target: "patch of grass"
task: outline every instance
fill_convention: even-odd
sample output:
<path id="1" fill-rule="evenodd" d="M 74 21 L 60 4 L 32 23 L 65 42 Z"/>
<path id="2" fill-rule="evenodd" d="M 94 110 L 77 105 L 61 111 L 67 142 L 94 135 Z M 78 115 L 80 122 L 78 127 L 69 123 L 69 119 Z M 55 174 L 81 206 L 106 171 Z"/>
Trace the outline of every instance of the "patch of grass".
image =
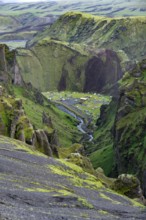
<path id="1" fill-rule="evenodd" d="M 63 105 L 65 104 L 61 101 L 63 100 L 72 99 L 76 99 L 78 103 L 74 105 L 81 113 L 82 114 L 92 117 L 95 123 L 100 113 L 100 108 L 102 104 L 107 104 L 111 101 L 111 97 L 99 94 L 93 93 L 87 93 L 73 92 L 67 91 L 59 92 L 50 91 L 43 93 L 47 98 L 53 101 L 56 101 L 61 104 Z M 72 110 L 71 107 L 69 108 L 73 111 L 74 109 Z M 77 110 L 75 113 L 78 114 Z M 68 107 L 67 105 L 64 106 Z"/>
<path id="2" fill-rule="evenodd" d="M 26 94 L 25 96 L 25 91 L 23 88 L 19 87 L 14 87 L 15 96 L 21 99 L 22 99 L 24 108 L 26 114 L 33 126 L 37 129 L 45 129 L 45 125 L 42 122 L 42 118 L 43 112 L 45 112 L 51 117 L 54 127 L 57 131 L 58 136 L 61 147 L 69 147 L 74 143 L 79 141 L 82 135 L 78 134 L 78 130 L 76 126 L 76 121 L 75 119 L 71 120 L 69 119 L 67 114 L 61 111 L 57 108 L 50 102 L 45 101 L 44 106 L 40 105 L 41 104 L 36 103 L 32 100 L 31 99 L 31 94 L 29 98 Z"/>
<path id="3" fill-rule="evenodd" d="M 104 171 L 106 175 L 110 173 L 113 167 L 114 163 L 114 152 L 113 145 L 112 145 L 105 147 L 98 150 L 94 152 L 90 155 L 90 159 L 92 163 L 94 168 L 101 167 Z M 107 165 L 108 163 L 108 167 Z"/>
<path id="4" fill-rule="evenodd" d="M 73 184 L 75 186 L 79 187 L 83 187 L 93 189 L 98 189 L 103 188 L 103 186 L 101 182 L 94 176 L 88 173 L 85 173 L 82 168 L 72 163 L 68 162 L 64 160 L 57 160 L 62 163 L 66 167 L 52 166 L 47 167 L 54 173 L 61 176 L 65 176 L 69 178 L 69 179 Z M 81 179 L 79 175 L 84 175 L 84 179 Z"/>
<path id="5" fill-rule="evenodd" d="M 82 203 L 82 205 L 83 205 L 88 208 L 91 209 L 95 208 L 94 207 L 91 203 L 89 203 L 86 199 L 82 197 L 78 197 L 78 201 Z"/>

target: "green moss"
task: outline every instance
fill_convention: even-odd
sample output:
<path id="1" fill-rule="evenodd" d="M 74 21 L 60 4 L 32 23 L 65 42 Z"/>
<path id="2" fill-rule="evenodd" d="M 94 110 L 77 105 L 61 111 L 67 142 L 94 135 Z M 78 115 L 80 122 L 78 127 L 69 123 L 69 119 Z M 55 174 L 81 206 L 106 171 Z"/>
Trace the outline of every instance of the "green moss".
<path id="1" fill-rule="evenodd" d="M 89 157 L 95 169 L 99 167 L 103 168 L 104 171 L 106 176 L 110 175 L 110 174 L 115 163 L 115 158 L 113 146 L 113 140 L 112 131 L 114 124 L 116 114 L 117 106 L 116 102 L 113 99 L 109 105 L 105 105 L 104 108 L 100 108 L 102 109 L 101 115 L 97 121 L 97 127 L 94 133 L 94 144 L 88 146 L 88 147 L 86 150 L 89 155 Z M 108 163 L 108 167 L 107 165 Z"/>
<path id="2" fill-rule="evenodd" d="M 69 162 L 67 162 L 63 160 L 57 160 L 62 163 L 67 167 L 62 168 L 64 167 L 53 166 L 49 166 L 49 170 L 50 168 L 53 173 L 63 176 L 65 176 L 69 177 L 69 180 L 76 186 L 81 187 L 85 186 L 83 187 L 94 189 L 99 189 L 103 187 L 102 183 L 94 176 L 88 173 L 85 173 L 86 174 L 84 180 L 79 177 L 79 174 L 84 174 L 84 171 L 83 171 L 81 167 L 79 167 L 76 165 Z"/>
<path id="3" fill-rule="evenodd" d="M 88 208 L 91 209 L 95 208 L 94 207 L 91 203 L 89 203 L 86 199 L 82 197 L 78 197 L 78 201 L 82 203 L 82 205 L 83 205 Z"/>
<path id="4" fill-rule="evenodd" d="M 71 146 L 67 148 L 64 148 L 62 147 L 58 149 L 59 153 L 59 158 L 63 158 L 64 159 L 68 157 L 71 153 L 74 153 L 80 150 L 83 146 L 80 144 L 76 143 Z"/>
<path id="5" fill-rule="evenodd" d="M 100 197 L 102 198 L 110 201 L 114 204 L 122 204 L 120 202 L 112 199 L 108 196 L 103 193 L 100 193 Z"/>
<path id="6" fill-rule="evenodd" d="M 114 163 L 114 152 L 113 145 L 109 145 L 108 147 L 104 147 L 94 152 L 90 155 L 90 159 L 93 164 L 94 168 L 101 167 L 104 171 L 106 175 L 110 173 L 113 167 Z M 107 165 L 108 163 L 108 167 Z"/>
<path id="7" fill-rule="evenodd" d="M 15 96 L 22 99 L 24 109 L 27 116 L 30 121 L 30 122 L 34 127 L 36 129 L 45 129 L 46 131 L 46 127 L 47 126 L 42 123 L 42 116 L 44 111 L 48 116 L 50 116 L 51 117 L 54 127 L 57 131 L 57 134 L 59 138 L 59 142 L 61 146 L 61 147 L 68 148 L 72 146 L 73 142 L 79 142 L 80 138 L 81 138 L 81 134 L 78 133 L 78 128 L 74 125 L 76 124 L 76 120 L 75 119 L 71 120 L 69 119 L 67 114 L 58 109 L 53 103 L 45 100 L 44 105 L 44 106 L 34 102 L 33 99 L 33 95 L 29 91 L 29 96 L 23 88 L 19 87 L 14 87 L 14 90 Z M 55 130 L 47 127 L 47 132 L 51 133 Z"/>
<path id="8" fill-rule="evenodd" d="M 35 150 L 35 148 L 34 150 L 32 146 L 28 145 L 28 146 L 22 142 L 20 141 L 16 141 L 12 139 L 11 142 L 12 143 L 14 143 L 16 147 L 16 148 L 14 149 L 19 150 L 21 151 L 21 149 L 23 153 L 23 151 L 27 153 L 32 154 L 39 156 L 45 157 L 48 158 L 47 156 L 43 154 L 38 151 Z"/>
<path id="9" fill-rule="evenodd" d="M 66 74 L 66 85 L 68 90 L 77 90 L 82 91 L 83 89 L 84 75 L 82 71 L 84 69 L 84 65 L 88 58 L 84 55 L 77 51 L 65 45 L 64 43 L 51 40 L 49 41 L 45 39 L 39 43 L 30 50 L 26 50 L 22 49 L 18 51 L 17 57 L 17 61 L 20 67 L 23 78 L 26 82 L 31 82 L 33 86 L 43 91 L 53 90 L 57 89 L 62 76 L 62 74 Z M 81 72 L 81 77 L 77 79 L 77 75 L 79 69 Z M 38 75 L 38 77 L 35 76 Z M 73 59 L 73 64 L 72 62 Z"/>
<path id="10" fill-rule="evenodd" d="M 109 215 L 109 213 L 107 211 L 103 210 L 99 210 L 98 212 L 103 215 Z"/>
<path id="11" fill-rule="evenodd" d="M 53 191 L 51 190 L 50 190 L 42 188 L 26 188 L 23 190 L 31 192 L 35 192 L 48 193 Z"/>

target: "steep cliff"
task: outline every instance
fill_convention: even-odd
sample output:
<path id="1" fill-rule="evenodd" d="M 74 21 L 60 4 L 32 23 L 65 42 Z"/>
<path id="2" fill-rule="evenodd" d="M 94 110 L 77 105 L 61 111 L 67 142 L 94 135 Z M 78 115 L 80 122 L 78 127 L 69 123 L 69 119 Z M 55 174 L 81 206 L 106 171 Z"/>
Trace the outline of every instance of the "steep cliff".
<path id="1" fill-rule="evenodd" d="M 87 50 L 91 50 L 95 51 L 101 48 L 107 48 L 116 51 L 120 51 L 122 56 L 122 60 L 127 59 L 132 60 L 141 60 L 146 54 L 146 44 L 145 40 L 146 28 L 146 17 L 136 17 L 114 18 L 100 17 L 78 12 L 68 12 L 60 17 L 50 28 L 39 34 L 31 41 L 30 41 L 28 45 L 31 45 L 35 43 L 39 40 L 45 38 L 43 37 L 49 36 L 54 39 L 61 41 L 65 41 L 71 43 L 76 43 L 81 45 L 85 48 L 87 44 Z M 134 49 L 137 48 L 137 50 Z"/>
<path id="2" fill-rule="evenodd" d="M 145 134 L 146 108 L 146 60 L 143 60 L 138 64 L 133 67 L 130 71 L 126 73 L 120 82 L 120 94 L 119 98 L 112 101 L 109 106 L 102 106 L 100 118 L 97 121 L 97 128 L 94 135 L 95 141 L 94 145 L 87 149 L 87 152 L 90 156 L 90 158 L 95 168 L 101 166 L 105 171 L 107 175 L 113 175 L 115 176 L 124 173 L 129 173 L 134 174 L 140 178 L 145 196 L 146 194 L 146 165 L 145 142 L 146 137 Z"/>
<path id="3" fill-rule="evenodd" d="M 114 141 L 115 139 L 114 148 L 116 153 L 116 157 L 117 167 L 118 173 L 127 172 L 133 173 L 137 174 L 140 178 L 146 195 L 146 164 L 145 143 L 146 137 L 145 132 L 146 110 L 146 77 L 145 79 L 146 73 L 146 60 L 143 60 L 140 64 L 135 66 L 135 68 L 125 75 L 121 82 L 121 91 L 120 98 L 118 104 L 118 110 L 116 116 L 115 124 L 114 129 Z"/>
<path id="4" fill-rule="evenodd" d="M 34 87 L 38 88 L 43 91 L 52 90 L 68 90 L 73 91 L 88 92 L 92 91 L 98 92 L 109 91 L 112 87 L 116 88 L 116 83 L 122 76 L 122 71 L 121 67 L 120 60 L 117 54 L 111 50 L 102 50 L 94 55 L 87 52 L 80 48 L 71 47 L 68 43 L 51 40 L 45 38 L 44 40 L 40 41 L 35 45 L 29 49 L 25 50 L 25 49 L 18 50 L 17 55 L 17 63 L 19 67 L 19 71 L 25 82 L 31 82 Z"/>
<path id="5" fill-rule="evenodd" d="M 81 134 L 78 134 L 78 130 L 76 126 L 77 120 L 70 117 L 65 113 L 61 112 L 55 105 L 42 96 L 39 90 L 33 88 L 31 84 L 25 83 L 21 76 L 20 72 L 19 67 L 16 62 L 16 51 L 9 51 L 8 47 L 4 45 L 0 45 L 0 85 L 1 83 L 0 90 L 0 134 L 15 138 L 22 141 L 34 146 L 39 150 L 44 153 L 50 156 L 58 156 L 58 147 L 61 146 L 66 147 L 70 147 L 74 143 L 79 141 L 81 137 Z"/>
<path id="6" fill-rule="evenodd" d="M 20 72 L 24 80 L 32 83 L 34 87 L 41 89 L 42 91 L 51 90 L 57 90 L 86 91 L 84 92 L 92 91 L 109 93 L 109 91 L 116 96 L 117 90 L 117 82 L 122 76 L 124 72 L 131 68 L 132 65 L 138 60 L 140 61 L 145 56 L 146 46 L 144 38 L 146 31 L 146 21 L 145 17 L 112 18 L 99 17 L 77 12 L 70 12 L 61 16 L 50 28 L 46 28 L 46 30 L 37 34 L 27 45 L 28 49 L 20 49 L 17 53 L 17 63 L 20 69 Z"/>

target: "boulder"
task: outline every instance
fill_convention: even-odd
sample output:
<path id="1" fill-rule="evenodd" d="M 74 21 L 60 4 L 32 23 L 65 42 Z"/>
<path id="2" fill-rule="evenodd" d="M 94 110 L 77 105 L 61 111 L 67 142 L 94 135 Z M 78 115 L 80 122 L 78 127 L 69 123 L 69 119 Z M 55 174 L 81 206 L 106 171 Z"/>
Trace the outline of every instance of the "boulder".
<path id="1" fill-rule="evenodd" d="M 142 200 L 140 201 L 144 201 L 144 199 L 142 191 L 140 184 L 140 182 L 137 177 L 133 176 L 135 175 L 126 174 L 122 174 L 120 175 L 119 175 L 117 179 L 114 181 L 113 185 L 113 189 L 133 199 L 136 198 Z"/>

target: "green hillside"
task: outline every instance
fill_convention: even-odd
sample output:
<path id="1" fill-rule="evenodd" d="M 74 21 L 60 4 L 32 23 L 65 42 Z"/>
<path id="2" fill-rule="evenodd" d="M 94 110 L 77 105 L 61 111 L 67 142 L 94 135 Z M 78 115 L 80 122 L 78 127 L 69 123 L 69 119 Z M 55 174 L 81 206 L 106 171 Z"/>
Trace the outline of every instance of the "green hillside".
<path id="1" fill-rule="evenodd" d="M 115 95 L 117 92 L 117 86 L 116 82 L 120 79 L 125 71 L 135 62 L 142 59 L 146 56 L 146 43 L 144 38 L 146 31 L 146 17 L 112 18 L 98 17 L 78 12 L 70 12 L 60 17 L 51 27 L 46 29 L 45 31 L 38 34 L 30 41 L 27 44 L 28 49 L 19 49 L 17 53 L 17 61 L 20 69 L 20 73 L 26 82 L 31 82 L 33 86 L 42 90 L 42 91 L 53 90 L 67 90 L 85 92 L 89 92 L 93 91 L 98 92 L 109 92 Z"/>
<path id="2" fill-rule="evenodd" d="M 73 44 L 74 43 L 82 45 L 83 48 L 87 48 L 87 50 L 95 52 L 100 48 L 106 48 L 112 49 L 116 51 L 120 51 L 121 55 L 123 59 L 127 57 L 131 60 L 135 59 L 140 60 L 146 55 L 145 52 L 146 43 L 145 40 L 146 27 L 145 23 L 146 21 L 146 17 L 140 17 L 118 18 L 112 18 L 98 17 L 78 12 L 77 13 L 73 12 L 69 12 L 59 18 L 52 26 L 36 36 L 28 45 L 30 45 L 48 36 L 54 39 L 61 41 L 65 41 Z M 137 48 L 137 50 L 134 49 Z"/>

